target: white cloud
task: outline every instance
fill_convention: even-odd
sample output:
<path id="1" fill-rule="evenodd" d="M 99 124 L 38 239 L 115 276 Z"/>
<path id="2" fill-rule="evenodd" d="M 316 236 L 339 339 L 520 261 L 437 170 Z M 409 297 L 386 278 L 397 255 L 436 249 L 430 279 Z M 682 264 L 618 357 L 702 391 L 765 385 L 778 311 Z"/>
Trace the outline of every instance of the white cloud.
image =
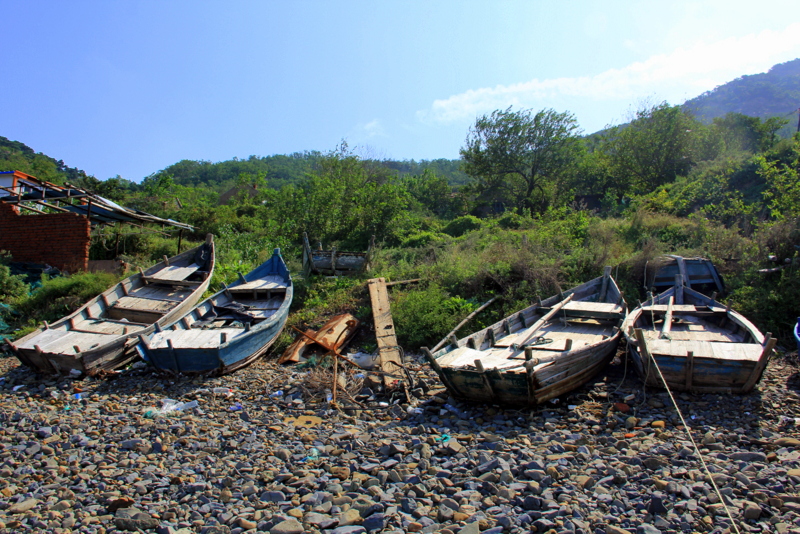
<path id="1" fill-rule="evenodd" d="M 378 119 L 375 119 L 365 124 L 359 124 L 356 129 L 360 132 L 362 137 L 369 138 L 382 137 L 386 137 L 385 131 L 383 127 Z"/>
<path id="2" fill-rule="evenodd" d="M 741 75 L 762 72 L 775 64 L 800 57 L 800 23 L 794 23 L 783 30 L 777 31 L 766 30 L 762 32 L 708 43 L 700 42 L 686 48 L 679 48 L 668 54 L 656 55 L 644 61 L 631 64 L 619 69 L 610 69 L 592 76 L 569 77 L 540 80 L 535 79 L 522 83 L 475 89 L 434 101 L 429 109 L 417 112 L 418 119 L 424 122 L 449 123 L 470 119 L 493 110 L 513 107 L 541 107 L 560 97 L 575 97 L 597 101 L 631 100 L 656 95 L 673 103 L 678 103 Z"/>

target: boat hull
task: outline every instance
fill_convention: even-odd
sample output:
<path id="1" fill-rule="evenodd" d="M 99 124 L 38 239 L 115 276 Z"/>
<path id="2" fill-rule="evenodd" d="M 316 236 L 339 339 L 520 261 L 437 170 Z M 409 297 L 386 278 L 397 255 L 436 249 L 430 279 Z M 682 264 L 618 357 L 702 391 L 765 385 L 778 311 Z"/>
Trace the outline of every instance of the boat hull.
<path id="1" fill-rule="evenodd" d="M 686 287 L 675 286 L 650 299 L 631 313 L 623 326 L 628 345 L 628 352 L 639 376 L 647 386 L 699 393 L 746 393 L 752 390 L 764 371 L 775 341 L 764 336 L 753 324 L 736 311 L 723 306 L 704 295 Z"/>
<path id="2" fill-rule="evenodd" d="M 605 275 L 511 315 L 491 326 L 454 342 L 435 353 L 425 351 L 429 361 L 450 393 L 460 400 L 518 406 L 536 406 L 580 387 L 603 369 L 614 356 L 622 336 L 620 327 L 627 309 L 617 286 L 607 269 Z"/>

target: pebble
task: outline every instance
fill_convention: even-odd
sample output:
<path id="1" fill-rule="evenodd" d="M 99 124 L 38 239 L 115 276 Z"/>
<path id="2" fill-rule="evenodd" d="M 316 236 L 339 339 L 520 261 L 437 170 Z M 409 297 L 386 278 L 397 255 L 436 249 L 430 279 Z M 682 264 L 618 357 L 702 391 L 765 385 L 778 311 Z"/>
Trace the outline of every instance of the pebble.
<path id="1" fill-rule="evenodd" d="M 666 394 L 647 388 L 620 365 L 613 365 L 560 402 L 529 410 L 470 404 L 451 399 L 428 368 L 418 371 L 410 410 L 405 394 L 385 395 L 378 380 L 366 383 L 357 401 L 341 412 L 304 390 L 308 371 L 261 361 L 230 376 L 215 378 L 173 378 L 138 368 L 108 379 L 42 377 L 18 365 L 14 358 L 0 358 L 0 528 L 10 532 L 152 532 L 164 534 L 268 532 L 272 533 L 359 534 L 415 532 L 450 534 L 557 532 L 580 534 L 731 533 L 730 511 L 740 532 L 800 533 L 800 387 L 800 368 L 791 357 L 772 359 L 757 390 L 745 396 L 675 394 L 699 448 L 698 454 Z M 157 413 L 163 399 L 198 402 L 198 408 L 165 415 Z M 217 387 L 231 388 L 232 396 L 212 394 Z M 79 402 L 70 394 L 78 387 L 82 393 Z"/>

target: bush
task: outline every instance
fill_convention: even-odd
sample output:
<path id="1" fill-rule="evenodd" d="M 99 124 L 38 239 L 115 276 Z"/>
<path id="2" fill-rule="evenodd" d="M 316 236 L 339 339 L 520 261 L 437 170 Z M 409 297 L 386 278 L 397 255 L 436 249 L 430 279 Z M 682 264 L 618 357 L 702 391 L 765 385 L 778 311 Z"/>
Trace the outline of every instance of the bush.
<path id="1" fill-rule="evenodd" d="M 459 237 L 467 233 L 481 228 L 482 224 L 481 220 L 474 216 L 470 215 L 466 215 L 455 219 L 451 221 L 444 227 L 443 232 L 453 237 Z"/>
<path id="2" fill-rule="evenodd" d="M 479 306 L 475 302 L 451 295 L 437 284 L 432 284 L 427 288 L 408 292 L 397 296 L 392 305 L 392 312 L 400 345 L 407 349 L 416 350 L 423 346 L 432 347 L 455 327 L 462 320 Z"/>
<path id="3" fill-rule="evenodd" d="M 442 239 L 440 235 L 432 232 L 424 231 L 410 236 L 403 241 L 401 245 L 404 248 L 419 248 L 426 247 L 441 241 Z"/>
<path id="4" fill-rule="evenodd" d="M 519 229 L 523 227 L 527 222 L 528 224 L 532 221 L 530 219 L 522 216 L 514 212 L 509 212 L 497 219 L 497 223 L 501 228 L 508 229 Z"/>
<path id="5" fill-rule="evenodd" d="M 7 300 L 23 296 L 27 292 L 28 288 L 21 275 L 12 275 L 10 269 L 5 265 L 0 264 L 0 300 Z"/>
<path id="6" fill-rule="evenodd" d="M 118 281 L 118 276 L 106 272 L 91 273 L 80 272 L 67 277 L 48 278 L 44 275 L 41 286 L 28 297 L 21 297 L 16 300 L 16 309 L 31 322 L 36 323 L 43 321 L 55 321 L 73 312 L 89 300 L 106 290 Z"/>

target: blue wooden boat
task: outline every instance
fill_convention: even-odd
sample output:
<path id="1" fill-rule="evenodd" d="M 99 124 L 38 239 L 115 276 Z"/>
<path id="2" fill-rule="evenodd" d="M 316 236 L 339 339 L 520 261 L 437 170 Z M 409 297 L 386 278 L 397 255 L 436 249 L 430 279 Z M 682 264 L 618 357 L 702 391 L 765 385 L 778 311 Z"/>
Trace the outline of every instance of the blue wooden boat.
<path id="1" fill-rule="evenodd" d="M 796 340 L 797 344 L 798 351 L 800 354 L 800 317 L 798 317 L 797 323 L 796 323 L 794 331 L 794 336 Z"/>
<path id="2" fill-rule="evenodd" d="M 226 374 L 248 365 L 263 355 L 274 342 L 284 328 L 293 296 L 292 280 L 279 249 L 275 249 L 271 258 L 245 276 L 240 274 L 238 280 L 202 302 L 189 312 L 172 323 L 148 336 L 141 336 L 137 350 L 144 360 L 158 369 L 174 373 L 191 374 Z"/>
<path id="3" fill-rule="evenodd" d="M 686 258 L 675 255 L 667 255 L 655 259 L 645 265 L 645 290 L 651 290 L 655 293 L 659 293 L 673 286 L 676 274 L 683 278 L 683 285 L 705 294 L 717 293 L 721 295 L 725 293 L 724 281 L 714 265 L 710 260 L 698 257 Z"/>
<path id="4" fill-rule="evenodd" d="M 673 287 L 649 299 L 629 314 L 622 328 L 628 342 L 629 353 L 640 377 L 647 385 L 675 390 L 703 393 L 746 393 L 751 391 L 762 375 L 777 340 L 770 335 L 764 336 L 756 326 L 739 313 L 707 296 L 681 284 L 679 278 Z"/>

